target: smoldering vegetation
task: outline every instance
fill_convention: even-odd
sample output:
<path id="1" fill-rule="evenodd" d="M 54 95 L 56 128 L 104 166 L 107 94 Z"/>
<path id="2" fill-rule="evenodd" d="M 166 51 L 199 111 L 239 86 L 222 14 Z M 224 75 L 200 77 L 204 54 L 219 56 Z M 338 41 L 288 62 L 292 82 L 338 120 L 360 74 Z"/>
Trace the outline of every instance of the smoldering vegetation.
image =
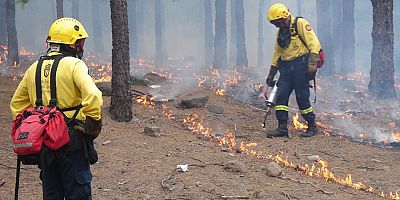
<path id="1" fill-rule="evenodd" d="M 265 89 L 264 82 L 268 71 L 277 29 L 266 20 L 268 6 L 279 1 L 243 1 L 243 18 L 236 18 L 238 10 L 233 2 L 228 0 L 222 10 L 225 15 L 225 44 L 222 48 L 227 58 L 217 57 L 216 59 L 226 59 L 226 66 L 213 66 L 206 62 L 208 53 L 205 47 L 207 42 L 206 29 L 211 27 L 211 38 L 213 43 L 216 36 L 216 17 L 219 10 L 214 0 L 209 0 L 210 11 L 205 13 L 205 0 L 170 0 L 156 1 L 140 0 L 132 1 L 128 0 L 128 7 L 130 38 L 131 76 L 140 79 L 152 72 L 167 79 L 169 83 L 161 82 L 148 85 L 154 87 L 151 92 L 155 95 L 161 95 L 171 99 L 194 87 L 206 87 L 222 95 L 227 95 L 262 109 L 264 101 L 261 95 Z M 396 100 L 383 101 L 368 97 L 369 71 L 371 67 L 372 38 L 371 34 L 373 21 L 371 1 L 354 0 L 354 65 L 355 72 L 343 75 L 341 47 L 343 38 L 339 37 L 338 31 L 349 28 L 346 19 L 338 17 L 341 13 L 332 7 L 332 27 L 334 50 L 334 55 L 326 58 L 335 61 L 335 69 L 331 76 L 320 76 L 317 80 L 317 103 L 313 104 L 321 122 L 329 127 L 324 129 L 326 134 L 341 135 L 348 136 L 358 141 L 371 141 L 375 143 L 384 143 L 396 141 L 397 127 L 400 114 Z M 100 81 L 110 81 L 111 68 L 111 23 L 109 1 L 103 0 L 79 1 L 79 14 L 74 13 L 72 1 L 64 0 L 64 15 L 78 17 L 89 34 L 85 47 L 85 60 L 90 67 L 94 78 Z M 16 24 L 22 64 L 17 68 L 2 64 L 0 72 L 4 75 L 17 77 L 22 75 L 25 68 L 31 64 L 38 56 L 46 51 L 45 41 L 49 25 L 56 19 L 55 0 L 40 0 L 16 5 Z M 301 10 L 297 10 L 297 0 L 280 1 L 288 6 L 293 16 L 300 14 L 310 22 L 318 35 L 319 24 L 323 24 L 317 15 L 317 5 L 315 1 L 302 1 Z M 237 25 L 241 19 L 244 23 L 244 31 L 247 65 L 237 65 Z M 394 58 L 396 75 L 399 71 L 400 55 L 398 51 L 400 44 L 399 12 L 394 12 Z M 291 115 L 297 112 L 294 98 L 291 98 Z M 400 9 L 400 1 L 394 1 L 394 10 Z M 161 46 L 157 46 L 157 38 L 161 39 Z M 311 99 L 316 95 L 311 88 Z M 397 78 L 394 88 L 399 89 Z M 213 56 L 216 48 L 211 48 Z M 260 62 L 260 45 L 262 58 Z M 162 55 L 160 60 L 157 54 Z M 2 61 L 6 60 L 3 54 Z"/>

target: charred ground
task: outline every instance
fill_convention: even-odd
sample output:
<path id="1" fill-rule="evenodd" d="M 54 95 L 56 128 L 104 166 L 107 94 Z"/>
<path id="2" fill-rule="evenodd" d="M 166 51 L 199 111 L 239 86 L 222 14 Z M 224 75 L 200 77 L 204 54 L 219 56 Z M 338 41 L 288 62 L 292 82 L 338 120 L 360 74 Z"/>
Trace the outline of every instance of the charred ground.
<path id="1" fill-rule="evenodd" d="M 265 137 L 261 124 L 264 113 L 249 106 L 249 103 L 227 96 L 221 96 L 207 89 L 197 88 L 181 94 L 195 93 L 209 96 L 207 105 L 223 107 L 223 114 L 215 114 L 205 107 L 186 109 L 180 109 L 176 102 L 170 101 L 166 105 L 177 119 L 171 120 L 155 109 L 135 103 L 132 109 L 136 117 L 129 123 L 118 123 L 110 119 L 108 112 L 111 97 L 105 97 L 103 114 L 104 118 L 103 132 L 95 142 L 100 158 L 99 162 L 92 167 L 94 199 L 223 199 L 223 196 L 244 197 L 255 199 L 378 199 L 378 196 L 346 186 L 328 182 L 319 177 L 312 177 L 302 174 L 291 168 L 284 168 L 281 177 L 269 177 L 265 171 L 269 161 L 250 156 L 238 151 L 233 151 L 190 130 L 179 122 L 185 115 L 196 113 L 203 117 L 205 126 L 210 127 L 216 135 L 223 135 L 228 128 L 234 132 L 238 142 L 243 141 L 247 143 L 253 142 L 257 143 L 257 149 L 271 155 L 280 154 L 287 155 L 289 160 L 297 164 L 313 164 L 307 159 L 307 155 L 317 155 L 328 162 L 330 168 L 337 177 L 345 177 L 350 173 L 354 183 L 359 181 L 368 186 L 372 186 L 375 191 L 383 191 L 387 194 L 391 191 L 397 192 L 400 187 L 397 181 L 400 177 L 400 169 L 398 165 L 400 158 L 398 151 L 348 141 L 347 137 L 329 136 L 322 134 L 312 138 L 299 138 L 299 132 L 292 127 L 290 131 L 293 135 L 293 139 L 281 138 L 271 139 Z M 368 112 L 359 105 L 365 104 L 368 109 L 368 101 L 349 101 L 338 105 L 338 109 L 333 109 L 325 114 L 325 107 L 333 102 L 322 94 L 319 103 L 314 105 L 321 122 L 332 127 L 323 130 L 332 134 L 341 134 L 347 131 L 335 126 L 338 122 L 334 113 L 341 112 L 340 119 L 347 113 L 352 114 L 351 122 L 356 120 L 361 127 L 380 127 L 392 123 L 395 129 L 396 116 L 386 114 L 393 104 L 383 103 Z M 9 102 L 19 81 L 14 81 L 9 77 L 0 77 L 0 108 L 1 130 L 0 196 L 5 199 L 12 199 L 15 179 L 15 165 L 16 161 L 9 134 L 11 121 L 9 110 Z M 38 167 L 22 166 L 20 199 L 41 199 L 41 193 Z M 158 126 L 163 134 L 161 137 L 153 137 L 143 134 L 143 129 L 147 126 Z M 178 164 L 189 164 L 188 172 L 174 172 Z M 267 130 L 272 130 L 276 125 L 273 115 L 268 121 Z M 142 86 L 134 86 L 137 90 L 147 92 L 149 88 Z M 355 139 L 359 133 L 353 127 Z M 386 107 L 378 109 L 381 105 Z"/>

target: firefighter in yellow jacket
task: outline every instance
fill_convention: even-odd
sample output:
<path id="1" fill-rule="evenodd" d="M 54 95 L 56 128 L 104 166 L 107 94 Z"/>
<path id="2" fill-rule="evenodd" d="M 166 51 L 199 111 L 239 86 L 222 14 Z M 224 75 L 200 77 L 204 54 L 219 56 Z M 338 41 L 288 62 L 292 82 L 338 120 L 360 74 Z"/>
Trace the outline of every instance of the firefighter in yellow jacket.
<path id="1" fill-rule="evenodd" d="M 46 153 L 46 157 L 45 176 L 43 176 L 43 170 L 41 165 L 41 179 L 43 183 L 43 187 L 44 199 L 91 199 L 91 183 L 92 177 L 86 149 L 84 147 L 82 139 L 82 135 L 88 136 L 92 139 L 96 138 L 101 130 L 101 112 L 103 100 L 101 91 L 95 85 L 89 74 L 87 65 L 82 60 L 84 43 L 88 35 L 81 23 L 73 18 L 62 18 L 55 21 L 50 27 L 47 39 L 49 49 L 45 57 L 58 56 L 62 56 L 57 68 L 56 81 L 57 107 L 62 110 L 67 110 L 70 108 L 77 108 L 73 110 L 64 112 L 65 116 L 69 119 L 76 118 L 74 126 L 69 125 L 70 143 L 59 150 L 52 152 Z M 10 104 L 13 117 L 20 113 L 24 110 L 35 106 L 36 100 L 36 87 L 35 74 L 38 63 L 38 60 L 28 68 L 13 97 Z M 53 65 L 54 60 L 49 59 L 43 61 L 42 68 L 40 73 L 41 79 L 42 97 L 43 105 L 48 105 L 50 98 L 50 79 L 49 72 Z M 84 124 L 84 131 L 75 130 L 73 127 L 77 127 L 78 122 Z M 75 112 L 78 114 L 74 117 Z"/>
<path id="2" fill-rule="evenodd" d="M 287 7 L 280 2 L 271 6 L 268 13 L 268 20 L 279 29 L 273 54 L 271 68 L 265 83 L 271 87 L 275 85 L 274 78 L 278 71 L 281 72 L 277 84 L 278 88 L 277 93 L 276 108 L 276 116 L 279 124 L 276 130 L 267 132 L 267 136 L 272 137 L 281 137 L 288 136 L 288 130 L 287 126 L 289 109 L 288 104 L 290 95 L 295 89 L 296 98 L 300 111 L 302 115 L 308 123 L 308 130 L 300 135 L 304 137 L 308 137 L 316 135 L 318 131 L 315 121 L 316 117 L 310 102 L 309 80 L 313 79 L 317 71 L 317 63 L 319 60 L 319 52 L 321 48 L 320 43 L 309 22 L 302 18 L 296 18 L 292 17 Z"/>

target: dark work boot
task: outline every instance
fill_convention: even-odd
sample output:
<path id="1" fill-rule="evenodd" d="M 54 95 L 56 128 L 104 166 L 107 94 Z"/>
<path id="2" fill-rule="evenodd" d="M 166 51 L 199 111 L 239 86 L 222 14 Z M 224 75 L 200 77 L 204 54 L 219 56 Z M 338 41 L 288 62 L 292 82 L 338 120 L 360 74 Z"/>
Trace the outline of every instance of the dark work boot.
<path id="1" fill-rule="evenodd" d="M 283 122 L 279 122 L 278 128 L 276 130 L 270 131 L 267 132 L 267 137 L 271 137 L 269 138 L 276 137 L 289 137 L 289 135 L 287 125 L 287 121 L 281 121 Z"/>
<path id="2" fill-rule="evenodd" d="M 315 121 L 313 122 L 308 122 L 308 127 L 306 131 L 307 132 L 301 133 L 301 135 L 299 136 L 304 137 L 310 137 L 314 136 L 318 134 L 318 128 L 315 122 Z"/>

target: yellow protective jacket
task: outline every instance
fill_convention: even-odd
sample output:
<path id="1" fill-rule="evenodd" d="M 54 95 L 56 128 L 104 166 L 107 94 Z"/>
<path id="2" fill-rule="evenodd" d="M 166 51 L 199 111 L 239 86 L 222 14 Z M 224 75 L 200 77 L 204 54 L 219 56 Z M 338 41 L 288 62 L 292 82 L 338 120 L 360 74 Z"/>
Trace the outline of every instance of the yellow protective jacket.
<path id="1" fill-rule="evenodd" d="M 96 120 L 101 119 L 101 111 L 103 102 L 101 91 L 97 88 L 88 72 L 88 67 L 82 60 L 72 57 L 65 57 L 60 60 L 57 70 L 56 77 L 57 106 L 61 109 L 74 107 L 80 104 L 83 106 L 76 118 L 84 121 L 88 115 L 89 116 Z M 24 110 L 28 108 L 34 107 L 36 99 L 36 93 L 35 74 L 38 60 L 27 69 L 23 78 L 15 92 L 11 101 L 10 106 L 13 118 Z M 41 71 L 42 91 L 42 99 L 44 105 L 48 105 L 50 98 L 50 75 L 45 76 L 44 70 L 51 70 L 52 64 L 54 60 L 44 60 Z M 75 111 L 69 111 L 65 113 L 67 117 L 71 118 Z M 49 55 L 53 55 L 56 53 L 52 53 Z"/>
<path id="2" fill-rule="evenodd" d="M 318 54 L 321 48 L 320 43 L 316 35 L 308 21 L 302 18 L 298 18 L 297 23 L 297 27 L 298 35 L 293 27 L 295 19 L 292 15 L 291 17 L 290 29 L 291 31 L 291 41 L 288 48 L 284 49 L 279 46 L 277 40 L 276 41 L 271 65 L 275 67 L 278 65 L 278 60 L 280 59 L 283 61 L 289 61 L 304 55 L 308 53 L 314 53 Z M 301 36 L 302 40 L 306 43 L 307 47 L 303 44 L 299 37 Z"/>

